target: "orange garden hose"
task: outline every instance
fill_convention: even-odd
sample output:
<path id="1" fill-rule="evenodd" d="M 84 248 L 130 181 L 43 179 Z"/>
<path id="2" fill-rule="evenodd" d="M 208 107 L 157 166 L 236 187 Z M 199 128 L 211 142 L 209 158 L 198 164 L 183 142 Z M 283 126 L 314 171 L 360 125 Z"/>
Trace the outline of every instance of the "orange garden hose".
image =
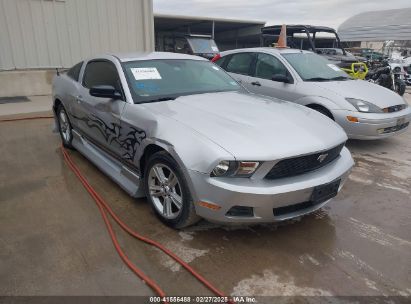
<path id="1" fill-rule="evenodd" d="M 55 117 L 51 116 L 37 116 L 33 117 L 29 117 L 17 118 L 4 119 L 0 120 L 0 124 L 2 122 L 11 122 L 20 121 L 29 120 L 46 119 L 52 119 Z"/>
<path id="2" fill-rule="evenodd" d="M 66 163 L 79 179 L 85 188 L 93 198 L 101 214 L 113 243 L 114 247 L 125 264 L 152 289 L 161 297 L 166 297 L 165 292 L 161 289 L 157 283 L 150 278 L 132 262 L 130 260 L 121 248 L 117 238 L 107 214 L 108 213 L 122 229 L 135 238 L 159 249 L 172 258 L 189 272 L 205 286 L 217 296 L 226 298 L 222 291 L 221 291 L 214 286 L 179 257 L 171 251 L 161 244 L 153 240 L 143 236 L 134 231 L 119 218 L 109 206 L 106 202 L 95 190 L 88 182 L 79 169 L 74 163 L 72 159 L 63 146 L 61 146 L 61 150 Z M 48 119 L 55 118 L 52 116 L 38 116 L 40 117 L 16 118 L 0 120 L 0 122 L 7 122 L 42 119 Z M 228 300 L 228 303 L 235 303 L 231 300 Z M 168 303 L 165 300 L 164 303 Z"/>

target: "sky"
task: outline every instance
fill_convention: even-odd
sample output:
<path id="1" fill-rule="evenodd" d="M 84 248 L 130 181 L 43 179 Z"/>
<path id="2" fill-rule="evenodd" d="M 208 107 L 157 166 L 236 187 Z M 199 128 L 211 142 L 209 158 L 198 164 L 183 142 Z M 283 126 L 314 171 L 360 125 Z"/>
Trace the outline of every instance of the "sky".
<path id="1" fill-rule="evenodd" d="M 226 18 L 267 21 L 270 24 L 305 24 L 329 26 L 337 29 L 340 24 L 350 17 L 361 12 L 411 7 L 411 0 L 307 0 L 154 0 L 154 13 Z"/>

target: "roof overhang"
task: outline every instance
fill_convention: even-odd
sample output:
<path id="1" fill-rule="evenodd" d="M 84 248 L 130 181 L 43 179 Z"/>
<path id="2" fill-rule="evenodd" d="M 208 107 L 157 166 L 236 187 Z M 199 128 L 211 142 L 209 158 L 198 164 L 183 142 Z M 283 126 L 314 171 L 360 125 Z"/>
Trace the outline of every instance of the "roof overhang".
<path id="1" fill-rule="evenodd" d="M 320 32 L 324 32 L 335 33 L 335 30 L 332 28 L 323 26 L 303 25 L 288 25 L 286 24 L 287 33 L 288 35 L 292 35 L 294 33 L 298 33 L 307 32 L 311 33 Z M 279 35 L 281 31 L 282 25 L 272 25 L 274 26 L 269 26 L 262 28 L 262 33 L 264 34 Z"/>
<path id="2" fill-rule="evenodd" d="M 263 27 L 265 23 L 264 21 L 241 20 L 235 19 L 228 19 L 207 17 L 191 16 L 171 15 L 155 14 L 154 19 L 155 31 L 181 31 L 185 32 L 189 29 L 192 34 L 211 34 L 213 21 L 215 28 L 215 33 L 219 33 L 232 30 L 236 30 L 253 26 L 259 26 Z"/>

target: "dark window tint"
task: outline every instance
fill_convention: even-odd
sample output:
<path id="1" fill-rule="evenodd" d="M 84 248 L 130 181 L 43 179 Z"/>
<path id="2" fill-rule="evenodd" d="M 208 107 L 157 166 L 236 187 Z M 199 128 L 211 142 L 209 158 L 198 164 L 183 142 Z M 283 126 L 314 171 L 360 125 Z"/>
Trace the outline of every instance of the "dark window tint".
<path id="1" fill-rule="evenodd" d="M 226 57 L 222 57 L 215 61 L 214 63 L 220 66 L 221 67 L 223 67 L 224 63 L 229 56 L 224 56 Z"/>
<path id="2" fill-rule="evenodd" d="M 174 48 L 173 52 L 189 54 L 191 53 L 190 48 L 186 39 L 184 38 L 176 38 L 174 44 Z"/>
<path id="3" fill-rule="evenodd" d="M 249 74 L 250 67 L 252 63 L 254 57 L 252 53 L 238 53 L 233 55 L 232 55 L 227 64 L 226 69 L 229 72 L 247 75 Z"/>
<path id="4" fill-rule="evenodd" d="M 278 74 L 282 75 L 287 76 L 287 70 L 285 67 L 278 59 L 271 55 L 260 53 L 259 52 L 256 64 L 255 77 L 260 78 L 271 80 L 273 75 Z"/>
<path id="5" fill-rule="evenodd" d="M 83 62 L 81 62 L 75 65 L 67 71 L 67 75 L 74 80 L 77 81 L 79 80 L 79 76 L 81 68 L 83 64 Z"/>
<path id="6" fill-rule="evenodd" d="M 83 84 L 86 88 L 90 88 L 97 85 L 108 85 L 112 86 L 121 93 L 121 86 L 119 77 L 116 68 L 112 63 L 105 61 L 93 61 L 88 63 L 86 67 L 85 72 L 83 79 Z"/>

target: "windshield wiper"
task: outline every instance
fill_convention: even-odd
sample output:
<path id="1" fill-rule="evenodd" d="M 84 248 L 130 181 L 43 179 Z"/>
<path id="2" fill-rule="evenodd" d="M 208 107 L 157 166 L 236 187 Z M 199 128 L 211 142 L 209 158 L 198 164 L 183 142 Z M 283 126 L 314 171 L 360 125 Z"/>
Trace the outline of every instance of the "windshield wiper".
<path id="1" fill-rule="evenodd" d="M 161 97 L 153 99 L 147 100 L 142 101 L 142 103 L 153 102 L 158 102 L 165 101 L 174 100 L 178 97 L 164 96 L 166 97 Z"/>
<path id="2" fill-rule="evenodd" d="M 330 80 L 347 80 L 351 78 L 344 76 L 338 76 L 336 77 L 330 78 Z"/>
<path id="3" fill-rule="evenodd" d="M 328 81 L 331 79 L 329 78 L 318 77 L 315 77 L 311 78 L 305 79 L 305 81 Z"/>
<path id="4" fill-rule="evenodd" d="M 305 79 L 305 81 L 325 81 L 342 80 L 347 80 L 351 78 L 344 76 L 336 76 L 338 77 L 326 78 L 320 77 L 316 77 Z"/>

